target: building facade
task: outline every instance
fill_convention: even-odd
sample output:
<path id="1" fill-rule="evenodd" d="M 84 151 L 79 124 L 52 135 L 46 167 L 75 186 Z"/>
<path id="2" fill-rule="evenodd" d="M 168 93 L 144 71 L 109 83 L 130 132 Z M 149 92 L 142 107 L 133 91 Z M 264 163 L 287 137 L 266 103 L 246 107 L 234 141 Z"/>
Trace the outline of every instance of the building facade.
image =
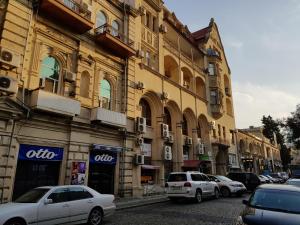
<path id="1" fill-rule="evenodd" d="M 254 128 L 253 126 L 248 129 L 238 129 L 237 136 L 239 157 L 240 159 L 240 164 L 243 171 L 249 172 L 253 172 L 259 174 L 266 172 L 277 172 L 282 171 L 282 165 L 280 153 L 280 146 L 276 143 L 271 143 L 269 139 L 268 139 L 263 135 L 261 127 Z"/>
<path id="2" fill-rule="evenodd" d="M 231 75 L 216 23 L 212 19 L 208 27 L 192 33 L 176 18 L 175 14 L 168 11 L 160 0 L 143 0 L 129 1 L 109 0 L 105 1 L 85 0 L 44 0 L 34 1 L 16 0 L 2 2 L 0 17 L 1 21 L 0 98 L 0 186 L 1 202 L 10 201 L 34 186 L 66 184 L 86 184 L 102 193 L 110 193 L 120 196 L 139 196 L 162 191 L 167 176 L 171 171 L 198 170 L 209 173 L 225 174 L 229 170 L 239 167 L 237 158 L 233 101 L 231 93 Z"/>

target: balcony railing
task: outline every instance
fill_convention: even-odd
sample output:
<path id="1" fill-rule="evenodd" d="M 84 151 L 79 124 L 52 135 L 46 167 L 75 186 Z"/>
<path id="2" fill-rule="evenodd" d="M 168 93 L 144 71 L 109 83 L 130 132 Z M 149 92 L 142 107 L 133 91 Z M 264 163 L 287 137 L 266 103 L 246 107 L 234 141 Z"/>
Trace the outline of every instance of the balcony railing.
<path id="1" fill-rule="evenodd" d="M 94 25 L 91 19 L 91 11 L 88 10 L 88 5 L 84 3 L 85 4 L 80 4 L 72 0 L 40 0 L 39 11 L 42 13 L 58 21 L 67 26 L 73 30 L 79 33 L 83 33 L 91 29 Z"/>
<path id="2" fill-rule="evenodd" d="M 211 104 L 211 113 L 212 113 L 214 117 L 221 117 L 224 113 L 224 108 L 222 104 Z"/>
<path id="3" fill-rule="evenodd" d="M 214 137 L 211 142 L 213 143 L 211 144 L 217 145 L 221 145 L 225 146 L 230 147 L 230 141 L 221 137 Z"/>
<path id="4" fill-rule="evenodd" d="M 219 76 L 215 75 L 209 75 L 209 85 L 210 87 L 219 88 L 221 87 L 221 80 Z"/>
<path id="5" fill-rule="evenodd" d="M 122 56 L 128 57 L 132 56 L 136 54 L 136 52 L 134 48 L 134 41 L 130 39 L 129 38 L 129 37 L 123 34 L 118 30 L 114 28 L 110 25 L 109 24 L 105 24 L 95 29 L 95 33 L 96 39 L 99 43 L 103 43 L 108 48 L 112 50 L 117 54 L 118 54 Z"/>

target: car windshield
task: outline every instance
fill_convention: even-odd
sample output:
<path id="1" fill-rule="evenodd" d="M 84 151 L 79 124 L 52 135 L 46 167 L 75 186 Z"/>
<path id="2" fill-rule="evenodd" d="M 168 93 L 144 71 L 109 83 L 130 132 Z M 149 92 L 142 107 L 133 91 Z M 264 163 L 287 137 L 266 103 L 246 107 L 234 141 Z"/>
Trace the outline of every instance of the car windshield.
<path id="1" fill-rule="evenodd" d="M 216 178 L 222 181 L 224 181 L 231 182 L 232 180 L 224 176 L 216 176 Z"/>
<path id="2" fill-rule="evenodd" d="M 35 203 L 39 201 L 50 189 L 46 188 L 38 188 L 36 189 L 30 190 L 30 191 L 24 194 L 15 200 L 14 202 L 19 203 Z"/>
<path id="3" fill-rule="evenodd" d="M 176 182 L 187 181 L 187 177 L 186 174 L 182 173 L 184 174 L 170 174 L 168 178 L 168 182 Z"/>
<path id="4" fill-rule="evenodd" d="M 258 189 L 257 189 L 250 199 L 250 205 L 251 207 L 263 209 L 273 211 L 279 211 L 291 213 L 295 213 L 299 214 L 300 212 L 300 192 L 281 190 Z"/>

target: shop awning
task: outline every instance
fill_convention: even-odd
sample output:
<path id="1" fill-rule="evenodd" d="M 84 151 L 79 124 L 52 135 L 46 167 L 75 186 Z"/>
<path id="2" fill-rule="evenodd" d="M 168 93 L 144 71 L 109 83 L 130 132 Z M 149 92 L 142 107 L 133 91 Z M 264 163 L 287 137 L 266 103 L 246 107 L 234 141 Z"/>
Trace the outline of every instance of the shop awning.
<path id="1" fill-rule="evenodd" d="M 142 167 L 141 165 L 142 169 L 155 170 L 159 170 L 160 168 L 160 166 L 148 165 L 142 165 Z"/>
<path id="2" fill-rule="evenodd" d="M 93 147 L 93 150 L 107 151 L 120 152 L 121 152 L 123 148 L 122 147 L 118 147 L 106 145 L 97 144 L 93 144 L 92 149 Z"/>
<path id="3" fill-rule="evenodd" d="M 199 166 L 201 162 L 200 160 L 184 160 L 184 165 L 181 167 L 192 168 L 199 168 Z"/>

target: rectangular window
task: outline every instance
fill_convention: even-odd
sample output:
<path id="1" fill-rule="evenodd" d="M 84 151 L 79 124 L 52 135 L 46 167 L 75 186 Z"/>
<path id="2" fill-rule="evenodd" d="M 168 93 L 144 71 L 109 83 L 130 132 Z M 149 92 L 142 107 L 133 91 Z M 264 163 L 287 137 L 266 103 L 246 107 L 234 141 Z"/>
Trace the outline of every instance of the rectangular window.
<path id="1" fill-rule="evenodd" d="M 210 94 L 211 104 L 215 105 L 218 103 L 217 99 L 218 101 L 217 96 L 217 92 L 215 91 L 211 91 Z"/>
<path id="2" fill-rule="evenodd" d="M 146 19 L 145 24 L 149 29 L 150 27 L 150 15 L 147 11 L 146 15 Z"/>
<path id="3" fill-rule="evenodd" d="M 147 51 L 146 54 L 146 65 L 149 66 L 151 65 L 151 59 L 150 52 Z"/>
<path id="4" fill-rule="evenodd" d="M 224 126 L 223 127 L 223 136 L 225 140 L 226 138 L 226 130 Z"/>
<path id="5" fill-rule="evenodd" d="M 218 125 L 218 134 L 220 138 L 221 136 L 221 127 L 219 123 Z"/>
<path id="6" fill-rule="evenodd" d="M 158 29 L 156 28 L 158 27 L 157 22 L 157 18 L 155 17 L 154 16 L 152 20 L 153 22 L 152 21 L 153 25 L 152 23 L 153 28 L 153 32 L 157 32 Z"/>
<path id="7" fill-rule="evenodd" d="M 208 71 L 209 75 L 215 75 L 215 65 L 213 63 L 209 63 L 208 66 Z"/>

